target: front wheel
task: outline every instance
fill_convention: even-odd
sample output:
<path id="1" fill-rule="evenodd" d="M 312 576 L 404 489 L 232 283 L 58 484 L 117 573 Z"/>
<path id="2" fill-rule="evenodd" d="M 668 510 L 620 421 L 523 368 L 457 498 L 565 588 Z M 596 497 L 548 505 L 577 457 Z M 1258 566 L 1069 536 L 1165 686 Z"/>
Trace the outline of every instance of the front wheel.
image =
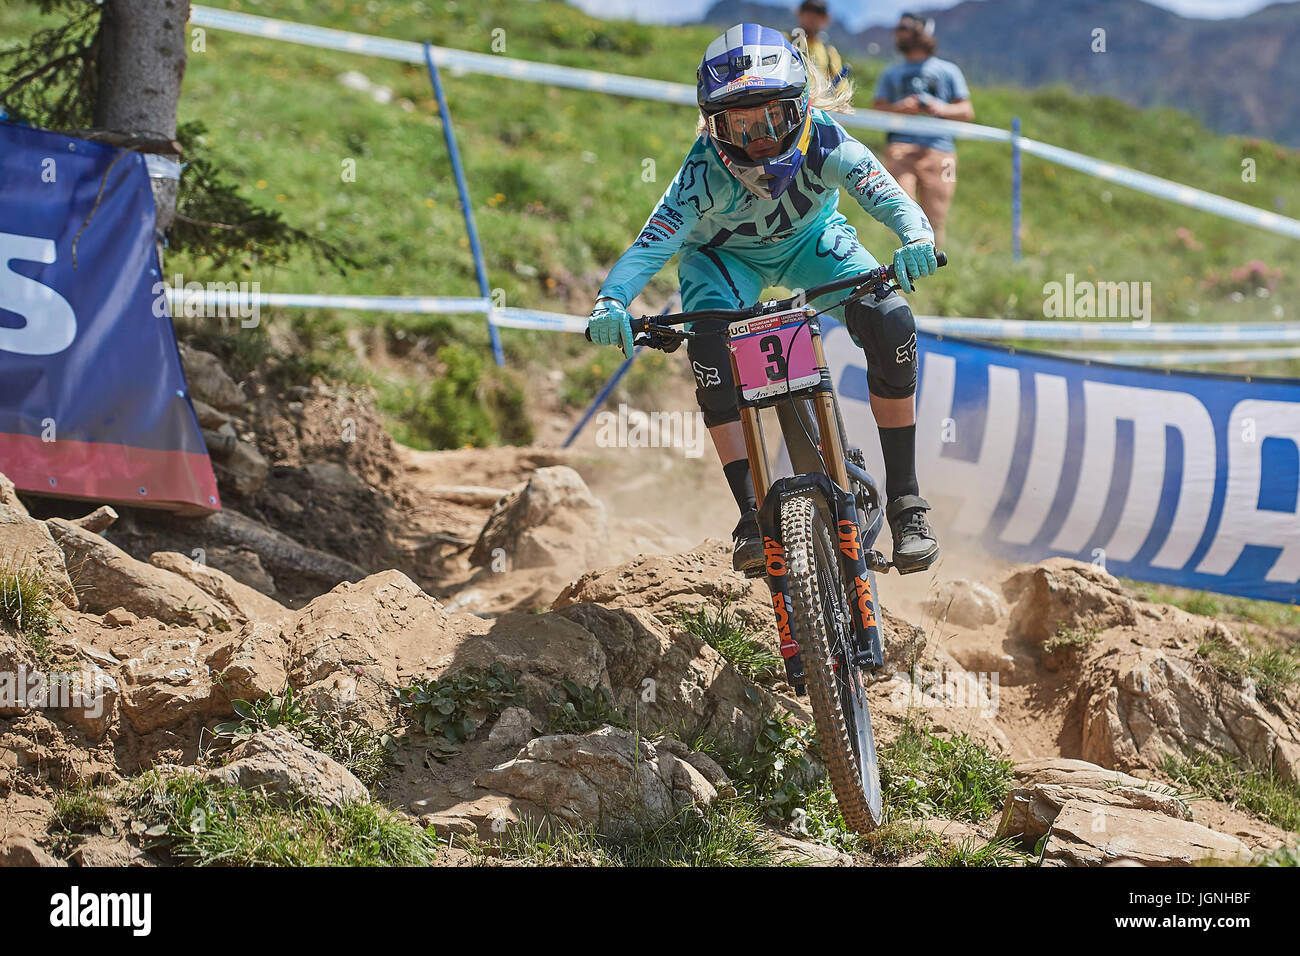
<path id="1" fill-rule="evenodd" d="M 847 827 L 858 833 L 868 833 L 881 823 L 882 800 L 875 744 L 867 708 L 865 683 L 861 671 L 851 663 L 849 607 L 828 524 L 816 493 L 795 494 L 780 504 L 781 531 L 786 557 L 791 609 L 791 626 L 802 653 L 809 695 L 821 750 L 831 784 Z"/>

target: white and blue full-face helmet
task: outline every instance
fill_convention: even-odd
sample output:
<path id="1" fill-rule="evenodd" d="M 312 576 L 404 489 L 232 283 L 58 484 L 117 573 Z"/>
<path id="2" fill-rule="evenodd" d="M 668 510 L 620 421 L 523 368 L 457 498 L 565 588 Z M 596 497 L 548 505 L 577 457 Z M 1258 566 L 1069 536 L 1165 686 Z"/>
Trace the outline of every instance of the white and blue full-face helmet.
<path id="1" fill-rule="evenodd" d="M 764 199 L 776 199 L 787 189 L 803 162 L 808 147 L 811 125 L 807 68 L 799 51 L 777 30 L 749 22 L 733 26 L 710 43 L 697 71 L 697 97 L 709 137 L 729 171 L 752 193 Z M 759 140 L 773 140 L 777 145 L 761 147 L 772 155 L 752 159 L 746 149 Z"/>

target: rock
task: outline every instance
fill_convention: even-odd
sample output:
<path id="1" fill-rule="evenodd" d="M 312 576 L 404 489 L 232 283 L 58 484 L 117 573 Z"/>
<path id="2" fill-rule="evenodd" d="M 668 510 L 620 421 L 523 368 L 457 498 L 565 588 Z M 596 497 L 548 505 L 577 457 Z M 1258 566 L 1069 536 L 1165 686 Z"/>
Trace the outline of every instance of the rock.
<path id="1" fill-rule="evenodd" d="M 1092 661 L 1079 690 L 1083 716 L 1081 757 L 1103 766 L 1133 769 L 1144 766 L 1157 767 L 1166 755 L 1180 757 L 1189 752 L 1211 752 L 1266 771 L 1275 764 L 1285 767 L 1300 743 L 1297 731 L 1300 722 L 1284 702 L 1276 702 L 1276 713 L 1264 708 L 1248 689 L 1218 680 L 1199 666 L 1193 649 L 1139 647 L 1123 648 Z"/>
<path id="2" fill-rule="evenodd" d="M 1000 597 L 986 585 L 963 579 L 956 579 L 943 584 L 926 603 L 926 611 L 934 617 L 962 627 L 976 628 L 995 623 L 1007 614 L 1006 606 Z"/>
<path id="3" fill-rule="evenodd" d="M 84 867 L 136 867 L 156 865 L 144 851 L 124 840 L 111 841 L 92 838 L 89 842 L 79 847 L 72 853 L 70 860 L 73 864 Z"/>
<path id="4" fill-rule="evenodd" d="M 191 404 L 201 427 L 206 429 L 217 430 L 224 426 L 232 424 L 233 420 L 230 415 L 215 408 L 200 399 L 191 396 Z"/>
<path id="5" fill-rule="evenodd" d="M 1013 773 L 1019 782 L 1026 785 L 1041 784 L 1056 785 L 1103 790 L 1119 787 L 1148 788 L 1159 786 L 1148 781 L 1113 769 L 1109 770 L 1084 760 L 1065 758 L 1036 758 L 1017 762 L 1013 767 Z"/>
<path id="6" fill-rule="evenodd" d="M 112 526 L 118 519 L 119 515 L 111 506 L 101 506 L 91 513 L 78 519 L 72 519 L 72 523 L 85 530 L 96 534 L 100 534 Z"/>
<path id="7" fill-rule="evenodd" d="M 475 784 L 540 806 L 563 824 L 578 828 L 590 828 L 614 838 L 624 838 L 661 824 L 693 805 L 706 805 L 717 797 L 717 790 L 689 763 L 625 731 L 607 726 L 588 734 L 545 736 L 530 741 L 513 760 L 480 774 Z"/>
<path id="8" fill-rule="evenodd" d="M 1242 841 L 1192 822 L 1163 814 L 1127 807 L 1112 806 L 1080 800 L 1067 800 L 1053 822 L 1044 849 L 1044 863 L 1052 865 L 1087 866 L 1122 863 L 1150 866 L 1188 866 L 1206 862 L 1235 863 L 1248 861 L 1251 853 Z"/>
<path id="9" fill-rule="evenodd" d="M 155 552 L 149 559 L 151 565 L 174 573 L 190 581 L 234 614 L 234 619 L 238 621 L 272 621 L 290 614 L 289 610 L 264 594 L 236 580 L 224 572 L 207 564 L 202 564 L 177 552 Z"/>
<path id="10" fill-rule="evenodd" d="M 665 628 L 655 616 L 642 609 L 610 608 L 587 603 L 568 606 L 554 614 L 575 622 L 596 638 L 604 652 L 609 684 L 616 707 L 629 717 L 636 715 L 637 725 L 650 733 L 669 729 L 691 739 L 701 734 L 748 752 L 762 726 L 764 715 L 772 709 L 790 709 L 790 705 L 770 692 L 747 682 L 717 651 L 681 628 Z"/>
<path id="11" fill-rule="evenodd" d="M 1137 619 L 1134 602 L 1124 594 L 1118 580 L 1107 572 L 1091 564 L 1064 558 L 1053 558 L 1036 566 L 1013 574 L 1003 583 L 1003 592 L 1014 604 L 1008 625 L 1009 633 L 1014 637 L 1037 643 L 1045 641 L 1065 629 L 1101 629 L 1121 625 L 1134 625 Z"/>
<path id="12" fill-rule="evenodd" d="M 229 411 L 238 410 L 247 400 L 242 386 L 235 383 L 225 370 L 216 356 L 205 351 L 181 346 L 180 352 L 188 389 L 191 396 L 214 408 Z"/>
<path id="13" fill-rule="evenodd" d="M 102 616 L 105 626 L 114 627 L 128 627 L 139 623 L 139 618 L 134 614 L 121 607 L 107 610 Z"/>
<path id="14" fill-rule="evenodd" d="M 31 836 L 26 834 L 18 834 L 4 839 L 0 844 L 0 868 L 7 867 L 60 867 L 66 864 L 52 856 L 35 843 Z"/>
<path id="15" fill-rule="evenodd" d="M 536 470 L 523 489 L 498 503 L 487 520 L 470 556 L 471 563 L 480 566 L 490 565 L 499 549 L 514 569 L 539 568 L 574 563 L 587 566 L 595 561 L 608 533 L 607 515 L 603 504 L 595 498 L 577 472 L 566 466 L 552 466 Z"/>
<path id="16" fill-rule="evenodd" d="M 217 643 L 205 659 L 206 667 L 216 676 L 218 684 L 229 700 L 255 701 L 280 692 L 288 685 L 289 652 L 281 630 L 274 622 L 250 622 L 233 635 Z"/>
<path id="17" fill-rule="evenodd" d="M 441 485 L 425 490 L 429 496 L 472 507 L 492 507 L 512 492 L 508 489 L 476 485 Z"/>
<path id="18" fill-rule="evenodd" d="M 77 598 L 67 569 L 64 555 L 44 522 L 31 518 L 17 496 L 13 483 L 0 473 L 0 567 L 31 568 L 47 582 L 56 599 L 69 608 L 77 608 Z"/>
<path id="19" fill-rule="evenodd" d="M 824 867 L 833 866 L 851 866 L 855 863 L 851 856 L 824 844 L 800 840 L 784 834 L 777 834 L 772 840 L 774 845 L 776 861 L 781 864 Z"/>
<path id="20" fill-rule="evenodd" d="M 74 567 L 82 609 L 97 614 L 123 608 L 137 615 L 175 624 L 194 624 L 204 628 L 233 618 L 233 612 L 194 584 L 179 575 L 137 560 L 99 536 L 63 519 L 53 518 L 46 522 L 68 565 Z"/>
<path id="21" fill-rule="evenodd" d="M 124 660 L 121 671 L 122 695 L 122 712 L 136 732 L 143 735 L 160 730 L 171 730 L 195 723 L 201 723 L 224 712 L 226 702 L 220 695 L 214 700 L 211 674 L 201 658 L 202 632 L 188 628 L 178 632 L 170 632 L 161 640 L 147 648 L 141 656 Z"/>
<path id="22" fill-rule="evenodd" d="M 218 545 L 250 551 L 258 555 L 262 565 L 273 574 L 287 573 L 322 582 L 331 587 L 341 581 L 359 581 L 367 574 L 359 565 L 325 552 L 304 546 L 292 538 L 230 508 L 226 508 L 195 523 L 195 533 Z"/>
<path id="23" fill-rule="evenodd" d="M 502 711 L 488 736 L 489 745 L 498 749 L 505 749 L 509 748 L 517 750 L 534 737 L 534 718 L 528 710 L 518 707 L 509 707 Z"/>
<path id="24" fill-rule="evenodd" d="M 221 455 L 214 454 L 211 458 L 215 474 L 222 486 L 231 489 L 238 495 L 253 496 L 264 487 L 269 471 L 269 464 L 257 447 L 247 442 L 237 439 L 230 443 L 228 453 Z"/>
<path id="25" fill-rule="evenodd" d="M 275 580 L 263 565 L 259 556 L 256 552 L 246 548 L 216 546 L 206 549 L 206 557 L 208 566 L 224 572 L 237 581 L 264 595 L 270 596 L 277 594 L 277 586 Z"/>
<path id="26" fill-rule="evenodd" d="M 229 764 L 207 773 L 207 781 L 218 785 L 246 789 L 259 789 L 286 802 L 299 794 L 330 808 L 337 809 L 350 802 L 369 802 L 370 796 L 363 784 L 347 769 L 329 757 L 308 748 L 285 730 L 277 728 L 261 731 L 233 749 Z"/>
<path id="27" fill-rule="evenodd" d="M 1186 804 L 1174 794 L 1152 789 L 1125 787 L 1103 790 L 1067 785 L 1034 784 L 1013 788 L 1007 795 L 998 829 L 999 838 L 1016 837 L 1033 844 L 1049 830 L 1063 807 L 1072 800 L 1107 806 L 1128 808 L 1162 814 L 1180 820 L 1192 820 L 1192 814 Z"/>

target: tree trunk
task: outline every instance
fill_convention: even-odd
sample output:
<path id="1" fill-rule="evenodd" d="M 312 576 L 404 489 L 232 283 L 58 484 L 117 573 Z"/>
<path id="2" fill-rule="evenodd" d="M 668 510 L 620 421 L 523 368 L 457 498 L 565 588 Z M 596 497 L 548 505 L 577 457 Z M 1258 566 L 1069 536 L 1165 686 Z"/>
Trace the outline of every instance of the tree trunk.
<path id="1" fill-rule="evenodd" d="M 186 62 L 186 27 L 190 10 L 190 0 L 104 0 L 98 51 L 98 93 L 94 118 L 96 127 L 128 136 L 165 141 L 175 140 L 178 106 Z M 174 218 L 178 183 L 174 179 L 152 178 L 158 233 L 168 230 Z"/>

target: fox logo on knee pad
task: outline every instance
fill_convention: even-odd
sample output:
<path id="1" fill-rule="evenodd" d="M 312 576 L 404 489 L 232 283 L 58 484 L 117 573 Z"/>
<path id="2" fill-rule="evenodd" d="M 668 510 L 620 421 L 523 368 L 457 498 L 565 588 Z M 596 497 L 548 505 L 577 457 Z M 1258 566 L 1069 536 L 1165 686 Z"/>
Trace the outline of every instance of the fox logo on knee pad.
<path id="1" fill-rule="evenodd" d="M 721 384 L 719 370 L 715 367 L 707 366 L 697 362 L 693 362 L 694 375 L 700 387 L 704 387 Z"/>
<path id="2" fill-rule="evenodd" d="M 907 342 L 897 348 L 896 353 L 896 358 L 897 364 L 904 365 L 913 364 L 916 360 L 917 335 L 913 332 Z"/>

